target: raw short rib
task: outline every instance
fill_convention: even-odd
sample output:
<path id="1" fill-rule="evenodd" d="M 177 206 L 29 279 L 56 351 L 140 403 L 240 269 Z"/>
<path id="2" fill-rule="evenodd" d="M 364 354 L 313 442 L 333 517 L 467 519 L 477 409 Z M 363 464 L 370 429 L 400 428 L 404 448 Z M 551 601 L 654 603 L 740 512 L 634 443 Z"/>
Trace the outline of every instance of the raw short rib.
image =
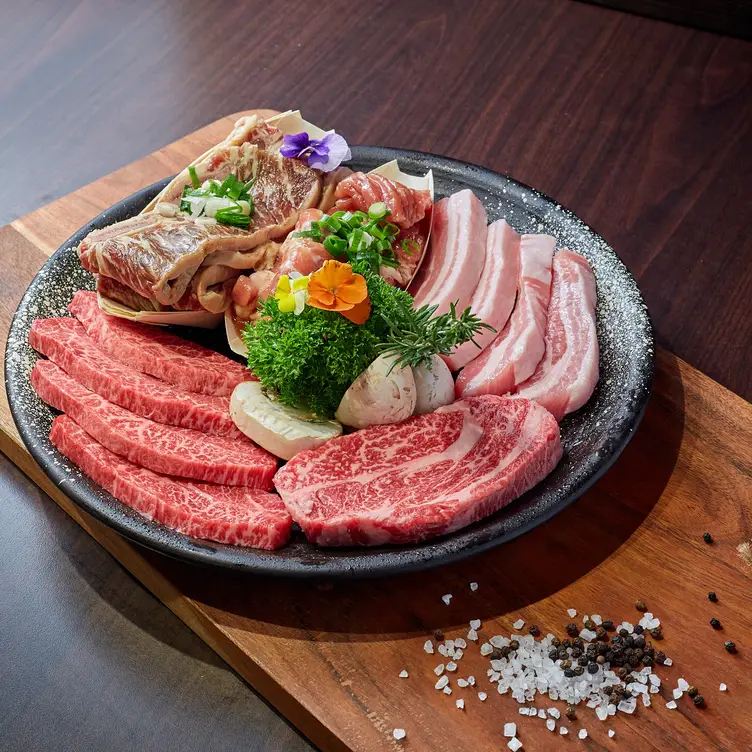
<path id="1" fill-rule="evenodd" d="M 204 434 L 190 429 L 164 425 L 136 415 L 106 400 L 85 388 L 52 362 L 41 360 L 36 363 L 31 375 L 31 383 L 40 398 L 58 410 L 69 415 L 97 441 L 111 451 L 155 472 L 223 484 L 269 489 L 277 466 L 277 458 L 247 439 L 232 439 Z"/>
<path id="2" fill-rule="evenodd" d="M 114 454 L 97 442 L 68 416 L 58 416 L 53 422 L 49 440 L 85 474 L 119 500 L 147 517 L 185 534 L 226 544 L 269 549 L 281 548 L 289 539 L 292 521 L 279 496 L 262 490 L 192 482 L 157 474 Z"/>
<path id="3" fill-rule="evenodd" d="M 299 523 L 309 540 L 323 546 L 370 545 L 417 542 L 460 529 L 500 509 L 543 479 L 554 468 L 562 454 L 558 424 L 544 408 L 532 401 L 484 395 L 455 403 L 428 414 L 414 417 L 400 424 L 371 427 L 333 440 L 322 447 L 296 455 L 275 475 L 275 485 L 295 521 Z"/>
<path id="4" fill-rule="evenodd" d="M 252 377 L 249 371 L 242 365 L 220 354 L 158 328 L 106 315 L 99 309 L 96 293 L 78 291 L 68 309 L 82 324 L 91 338 L 104 350 L 118 360 L 139 371 L 149 374 L 188 391 L 229 397 L 237 384 Z"/>
<path id="5" fill-rule="evenodd" d="M 590 399 L 599 377 L 599 353 L 596 329 L 596 285 L 593 273 L 585 257 L 563 249 L 554 256 L 552 293 L 548 314 L 545 355 L 532 377 L 517 387 L 516 395 L 522 398 L 533 399 L 550 411 L 559 422 L 565 415 L 578 409 Z"/>

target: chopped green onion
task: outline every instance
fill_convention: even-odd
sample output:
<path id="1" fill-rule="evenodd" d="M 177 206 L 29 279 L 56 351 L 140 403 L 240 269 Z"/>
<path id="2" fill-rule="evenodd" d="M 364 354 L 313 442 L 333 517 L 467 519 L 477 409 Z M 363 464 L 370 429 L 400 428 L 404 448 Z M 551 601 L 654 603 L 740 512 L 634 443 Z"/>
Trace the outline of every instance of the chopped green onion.
<path id="1" fill-rule="evenodd" d="M 189 175 L 194 189 L 200 188 L 201 184 L 198 178 L 197 173 L 195 167 L 191 165 L 188 168 Z"/>
<path id="2" fill-rule="evenodd" d="M 323 244 L 326 250 L 333 255 L 342 255 L 347 250 L 347 242 L 345 239 L 335 235 L 330 235 L 325 238 Z"/>
<path id="3" fill-rule="evenodd" d="M 369 217 L 373 219 L 381 219 L 386 216 L 389 210 L 386 204 L 382 202 L 376 202 L 369 207 L 368 212 Z"/>
<path id="4" fill-rule="evenodd" d="M 248 227 L 251 222 L 251 218 L 240 211 L 240 207 L 230 209 L 224 209 L 218 210 L 215 214 L 215 218 L 219 223 L 231 226 L 240 227 Z"/>

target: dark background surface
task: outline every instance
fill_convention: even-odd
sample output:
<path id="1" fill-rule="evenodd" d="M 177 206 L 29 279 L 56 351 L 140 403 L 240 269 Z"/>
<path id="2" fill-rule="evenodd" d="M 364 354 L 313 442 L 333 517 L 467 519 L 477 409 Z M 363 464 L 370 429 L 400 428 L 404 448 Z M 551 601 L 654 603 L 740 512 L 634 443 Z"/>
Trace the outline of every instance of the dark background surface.
<path id="1" fill-rule="evenodd" d="M 381 144 L 437 152 L 502 171 L 555 197 L 599 231 L 625 260 L 644 290 L 660 343 L 747 399 L 752 398 L 752 261 L 752 43 L 565 0 L 445 0 L 373 1 L 359 10 L 346 0 L 312 3 L 78 0 L 0 0 L 0 225 L 229 113 L 250 107 L 301 108 L 308 119 L 342 132 L 351 142 Z M 14 750 L 193 749 L 299 750 L 309 747 L 201 643 L 52 503 L 0 459 L 0 725 L 0 748 Z"/>

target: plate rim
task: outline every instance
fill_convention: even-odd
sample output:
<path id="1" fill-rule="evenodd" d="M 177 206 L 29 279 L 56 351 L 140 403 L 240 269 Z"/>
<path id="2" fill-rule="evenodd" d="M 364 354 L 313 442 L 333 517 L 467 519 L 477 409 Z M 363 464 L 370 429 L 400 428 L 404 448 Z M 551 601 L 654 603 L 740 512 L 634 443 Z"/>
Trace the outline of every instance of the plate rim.
<path id="1" fill-rule="evenodd" d="M 220 544 L 179 533 L 145 517 L 121 502 L 90 480 L 102 493 L 101 503 L 95 503 L 87 489 L 73 486 L 63 492 L 80 508 L 128 540 L 184 562 L 252 574 L 293 578 L 362 579 L 420 571 L 461 561 L 513 540 L 546 522 L 575 502 L 607 473 L 633 436 L 642 419 L 651 393 L 654 373 L 654 339 L 652 323 L 637 281 L 617 254 L 605 240 L 573 212 L 541 192 L 505 174 L 481 166 L 433 153 L 377 146 L 352 146 L 353 162 L 387 152 L 395 159 L 410 161 L 433 160 L 461 172 L 471 169 L 481 177 L 503 180 L 532 197 L 527 205 L 541 209 L 555 205 L 570 219 L 601 240 L 622 266 L 634 285 L 644 318 L 642 328 L 649 355 L 641 372 L 640 389 L 634 400 L 636 408 L 619 428 L 619 439 L 610 444 L 610 452 L 601 458 L 596 468 L 570 493 L 512 529 L 456 549 L 447 548 L 451 542 L 474 525 L 444 536 L 408 546 L 395 546 L 368 553 L 360 549 L 357 557 L 348 557 L 348 549 L 325 549 L 308 544 L 320 554 L 324 552 L 330 555 L 326 560 L 308 564 L 295 559 L 275 557 L 275 552 Z M 7 367 L 13 332 L 21 314 L 32 299 L 40 274 L 93 226 L 107 226 L 107 216 L 119 207 L 149 199 L 173 178 L 169 177 L 138 190 L 106 209 L 80 228 L 56 249 L 30 282 L 12 318 L 5 350 L 5 386 L 12 417 L 26 448 L 45 474 L 58 487 L 70 479 L 66 466 L 76 467 L 54 448 L 59 460 L 56 464 L 38 444 L 31 422 L 24 419 L 15 392 L 11 369 Z M 167 541 L 158 534 L 159 529 L 168 531 Z"/>

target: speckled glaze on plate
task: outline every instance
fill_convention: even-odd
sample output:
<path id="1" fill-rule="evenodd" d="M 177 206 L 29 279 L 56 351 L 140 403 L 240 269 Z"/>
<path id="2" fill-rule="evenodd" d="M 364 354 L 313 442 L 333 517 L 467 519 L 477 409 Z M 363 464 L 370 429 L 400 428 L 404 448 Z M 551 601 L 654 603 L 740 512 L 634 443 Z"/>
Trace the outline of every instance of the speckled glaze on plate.
<path id="1" fill-rule="evenodd" d="M 497 513 L 456 533 L 415 546 L 327 549 L 311 546 L 298 530 L 285 548 L 273 552 L 228 546 L 185 536 L 139 515 L 88 479 L 52 446 L 47 435 L 56 412 L 40 400 L 30 387 L 29 374 L 38 357 L 28 344 L 29 329 L 34 318 L 67 315 L 66 307 L 78 289 L 93 289 L 93 278 L 80 267 L 74 248 L 88 232 L 137 214 L 164 185 L 166 180 L 139 191 L 101 214 L 67 241 L 54 254 L 31 283 L 13 319 L 6 352 L 6 385 L 12 414 L 27 448 L 49 477 L 79 506 L 124 536 L 175 558 L 242 571 L 296 577 L 364 577 L 423 569 L 468 557 L 513 539 L 551 518 L 585 492 L 610 466 L 630 440 L 644 412 L 649 395 L 653 371 L 653 339 L 648 313 L 633 277 L 605 241 L 570 212 L 538 192 L 503 175 L 475 166 L 435 155 L 377 147 L 353 147 L 353 166 L 366 171 L 397 157 L 403 170 L 417 174 L 433 169 L 437 198 L 470 187 L 485 204 L 490 221 L 505 217 L 518 233 L 549 233 L 557 238 L 557 248 L 566 247 L 588 258 L 597 278 L 598 303 L 597 316 L 600 351 L 600 382 L 587 405 L 561 422 L 564 458 L 547 478 L 525 495 Z M 229 354 L 220 329 L 213 333 L 180 328 L 179 333 Z"/>

